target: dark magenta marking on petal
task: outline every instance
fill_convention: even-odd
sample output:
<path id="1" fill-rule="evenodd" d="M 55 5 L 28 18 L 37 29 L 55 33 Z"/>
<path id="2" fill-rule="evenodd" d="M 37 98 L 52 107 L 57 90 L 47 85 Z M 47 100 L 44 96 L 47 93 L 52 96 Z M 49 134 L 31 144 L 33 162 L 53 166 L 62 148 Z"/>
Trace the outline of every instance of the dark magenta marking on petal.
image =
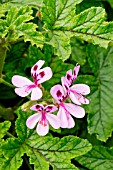
<path id="1" fill-rule="evenodd" d="M 70 80 L 71 78 L 71 77 L 68 73 L 67 75 L 67 79 Z"/>
<path id="2" fill-rule="evenodd" d="M 49 106 L 46 108 L 46 112 L 50 112 L 51 111 L 53 107 L 52 106 Z"/>
<path id="3" fill-rule="evenodd" d="M 58 96 L 56 97 L 61 97 L 62 95 L 62 94 L 59 89 L 56 94 Z"/>
<path id="4" fill-rule="evenodd" d="M 40 105 L 36 105 L 36 109 L 40 111 L 42 110 L 41 106 Z"/>
<path id="5" fill-rule="evenodd" d="M 44 70 L 43 72 L 40 72 L 39 74 L 41 78 L 43 78 L 45 74 Z"/>
<path id="6" fill-rule="evenodd" d="M 36 71 L 38 67 L 38 65 L 35 65 L 33 69 L 34 70 Z"/>
<path id="7" fill-rule="evenodd" d="M 74 74 L 76 77 L 76 71 L 74 69 Z"/>
<path id="8" fill-rule="evenodd" d="M 66 89 L 67 91 L 68 89 L 69 88 L 65 85 L 64 85 Z"/>

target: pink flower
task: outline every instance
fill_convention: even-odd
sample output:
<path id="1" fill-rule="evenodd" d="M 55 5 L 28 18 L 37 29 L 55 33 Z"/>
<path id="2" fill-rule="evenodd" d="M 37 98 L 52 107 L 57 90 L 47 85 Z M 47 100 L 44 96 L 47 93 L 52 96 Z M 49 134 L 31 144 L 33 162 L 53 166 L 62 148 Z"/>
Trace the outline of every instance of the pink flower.
<path id="1" fill-rule="evenodd" d="M 68 83 L 66 77 L 63 77 L 61 78 L 62 84 L 64 88 L 65 93 L 68 93 L 68 95 L 70 98 L 72 102 L 78 105 L 85 104 L 89 104 L 89 100 L 84 97 L 83 95 L 86 95 L 90 93 L 90 89 L 88 85 L 84 84 L 77 84 L 73 85 L 70 87 L 69 88 Z"/>
<path id="2" fill-rule="evenodd" d="M 52 77 L 52 71 L 50 67 L 46 67 L 42 69 L 40 69 L 44 63 L 46 61 L 40 60 L 31 68 L 31 75 L 33 79 L 33 82 L 27 78 L 22 76 L 16 75 L 15 74 L 12 78 L 12 81 L 13 85 L 14 85 L 18 88 L 15 88 L 15 93 L 20 96 L 23 97 L 24 97 L 30 94 L 31 92 L 31 100 L 37 100 L 41 98 L 42 96 L 42 90 L 40 88 L 40 84 L 48 80 Z"/>
<path id="3" fill-rule="evenodd" d="M 63 88 L 62 86 L 58 84 L 58 85 L 53 86 L 50 91 L 51 94 L 56 101 L 59 106 L 59 110 L 57 116 L 60 118 L 61 122 L 61 127 L 64 128 L 73 128 L 75 124 L 74 120 L 71 115 L 72 115 L 77 118 L 81 118 L 85 116 L 85 112 L 83 108 L 74 104 L 70 103 L 64 103 L 64 102 L 68 97 L 68 88 L 67 84 L 65 88 L 67 88 L 67 93 L 65 93 Z"/>
<path id="4" fill-rule="evenodd" d="M 71 69 L 67 71 L 65 78 L 66 78 L 67 83 L 69 86 L 73 84 L 72 83 L 76 80 L 80 67 L 80 65 L 76 65 L 75 69 L 74 67 L 73 74 Z"/>
<path id="5" fill-rule="evenodd" d="M 53 105 L 49 105 L 44 107 L 44 106 L 40 104 L 35 104 L 37 105 L 33 105 L 30 109 L 36 111 L 37 111 L 39 112 L 31 116 L 27 119 L 26 124 L 28 128 L 33 129 L 36 125 L 38 123 L 36 130 L 39 135 L 41 136 L 45 136 L 49 131 L 49 123 L 53 128 L 58 129 L 60 126 L 60 121 L 58 117 L 55 115 L 49 113 L 52 112 L 53 112 L 57 110 L 58 109 L 57 107 Z"/>

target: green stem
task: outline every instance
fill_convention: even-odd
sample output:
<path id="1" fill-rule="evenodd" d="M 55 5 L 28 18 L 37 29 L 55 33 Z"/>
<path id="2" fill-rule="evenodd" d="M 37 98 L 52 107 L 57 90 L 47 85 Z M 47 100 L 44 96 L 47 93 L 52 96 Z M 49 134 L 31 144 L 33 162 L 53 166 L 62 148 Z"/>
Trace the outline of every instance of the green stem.
<path id="1" fill-rule="evenodd" d="M 14 86 L 1 78 L 0 79 L 0 83 L 2 83 L 7 86 L 13 88 L 15 88 L 15 86 Z"/>
<path id="2" fill-rule="evenodd" d="M 6 56 L 7 48 L 2 46 L 0 46 L 0 79 L 2 76 L 2 72 L 4 65 Z"/>
<path id="3" fill-rule="evenodd" d="M 29 170 L 33 170 L 29 163 L 29 162 L 26 157 L 26 155 L 24 158 L 28 167 L 29 167 Z"/>
<path id="4" fill-rule="evenodd" d="M 6 131 L 6 135 L 9 137 L 11 137 L 15 138 L 11 133 L 7 132 Z"/>

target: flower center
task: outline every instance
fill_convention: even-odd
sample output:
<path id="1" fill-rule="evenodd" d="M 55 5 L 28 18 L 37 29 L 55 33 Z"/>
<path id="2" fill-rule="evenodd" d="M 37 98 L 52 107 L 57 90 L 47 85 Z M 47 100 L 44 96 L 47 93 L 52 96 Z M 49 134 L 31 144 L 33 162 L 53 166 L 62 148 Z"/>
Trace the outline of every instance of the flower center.
<path id="1" fill-rule="evenodd" d="M 46 113 L 44 110 L 40 113 L 42 113 L 42 115 L 41 119 L 39 123 L 44 126 L 47 126 Z"/>

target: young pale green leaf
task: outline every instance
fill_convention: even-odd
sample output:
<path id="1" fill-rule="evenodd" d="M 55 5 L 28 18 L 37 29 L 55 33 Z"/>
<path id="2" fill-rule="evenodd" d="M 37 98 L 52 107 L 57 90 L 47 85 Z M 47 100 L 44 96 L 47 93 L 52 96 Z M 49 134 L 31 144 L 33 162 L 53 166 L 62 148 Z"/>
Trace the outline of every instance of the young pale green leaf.
<path id="1" fill-rule="evenodd" d="M 0 149 L 1 149 L 3 154 L 6 159 L 2 165 L 1 170 L 18 170 L 18 169 L 22 164 L 23 161 L 21 157 L 22 157 L 28 148 L 27 147 L 24 143 L 21 143 L 18 139 L 14 138 L 9 138 L 1 145 Z"/>
<path id="2" fill-rule="evenodd" d="M 9 129 L 11 125 L 11 122 L 7 121 L 3 121 L 5 122 L 0 123 L 0 138 L 3 138 L 5 136 L 3 135 L 7 135 L 6 134 Z"/>
<path id="3" fill-rule="evenodd" d="M 26 5 L 32 6 L 33 7 L 38 8 L 42 6 L 42 0 L 37 0 L 39 1 L 35 0 L 23 0 L 25 1 L 21 0 L 11 0 L 10 5 L 11 6 L 16 6 L 20 7 Z"/>
<path id="4" fill-rule="evenodd" d="M 113 41 L 113 33 L 112 29 L 113 25 L 113 22 L 105 22 L 106 17 L 105 12 L 105 10 L 101 7 L 92 7 L 81 12 L 82 13 L 76 14 L 75 10 L 76 8 L 76 4 L 80 3 L 81 1 L 72 0 L 58 1 L 55 0 L 51 2 L 50 0 L 46 1 L 46 0 L 43 1 L 44 4 L 42 8 L 42 19 L 45 23 L 45 27 L 47 31 L 48 28 L 48 32 L 46 34 L 46 41 L 54 47 L 54 53 L 60 57 L 63 61 L 69 58 L 71 51 L 69 46 L 71 37 L 74 36 L 78 37 L 86 41 L 90 42 L 94 44 L 97 44 L 103 47 L 107 48 L 108 44 L 108 43 Z M 60 51 L 58 50 L 61 49 Z"/>
<path id="5" fill-rule="evenodd" d="M 9 4 L 7 3 L 1 4 L 0 2 L 0 18 L 5 16 L 5 13 L 8 9 Z"/>
<path id="6" fill-rule="evenodd" d="M 18 8 L 14 6 L 10 8 L 6 16 L 6 22 L 4 28 L 5 33 L 2 35 L 6 36 L 6 41 L 10 42 L 9 43 L 17 41 L 20 37 L 24 39 L 25 43 L 26 41 L 30 41 L 32 45 L 37 45 L 35 46 L 43 48 L 43 37 L 41 33 L 37 31 L 36 32 L 37 25 L 31 22 L 28 21 L 31 21 L 33 18 L 32 13 L 33 13 L 32 9 L 30 7 L 26 6 Z"/>
<path id="7" fill-rule="evenodd" d="M 75 158 L 80 164 L 86 167 L 90 170 L 109 170 L 107 169 L 112 170 L 113 168 L 113 148 L 108 148 L 101 146 L 94 146 L 91 151 L 90 151 L 86 154 L 82 156 Z"/>
<path id="8" fill-rule="evenodd" d="M 94 74 L 95 74 L 96 82 L 95 87 L 96 87 L 95 91 L 93 91 L 90 97 L 91 101 L 89 106 L 88 104 L 89 111 L 88 118 L 88 129 L 90 134 L 96 133 L 98 139 L 102 141 L 106 141 L 111 135 L 113 130 L 113 104 L 112 106 L 113 97 L 112 92 L 113 94 L 113 66 L 112 68 L 113 62 L 113 56 L 112 58 L 113 52 L 113 48 L 111 47 L 106 50 L 102 48 L 95 46 L 88 46 L 88 56 L 90 65 Z"/>
<path id="9" fill-rule="evenodd" d="M 70 33 L 66 32 L 68 33 L 60 31 L 59 31 L 52 31 L 54 32 L 50 32 L 48 33 L 49 43 L 50 44 L 54 47 L 54 54 L 60 57 L 58 58 L 63 60 L 61 61 L 65 61 L 71 53 L 70 40 Z"/>

